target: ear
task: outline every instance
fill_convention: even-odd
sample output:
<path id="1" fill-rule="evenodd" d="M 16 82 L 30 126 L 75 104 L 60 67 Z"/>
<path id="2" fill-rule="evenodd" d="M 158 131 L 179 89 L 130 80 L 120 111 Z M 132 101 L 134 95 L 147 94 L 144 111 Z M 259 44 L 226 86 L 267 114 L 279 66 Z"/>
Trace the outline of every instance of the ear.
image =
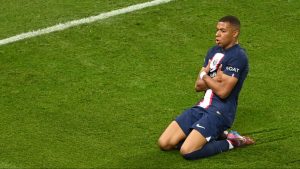
<path id="1" fill-rule="evenodd" d="M 239 36 L 240 31 L 238 30 L 234 30 L 233 33 L 233 37 L 236 38 Z"/>

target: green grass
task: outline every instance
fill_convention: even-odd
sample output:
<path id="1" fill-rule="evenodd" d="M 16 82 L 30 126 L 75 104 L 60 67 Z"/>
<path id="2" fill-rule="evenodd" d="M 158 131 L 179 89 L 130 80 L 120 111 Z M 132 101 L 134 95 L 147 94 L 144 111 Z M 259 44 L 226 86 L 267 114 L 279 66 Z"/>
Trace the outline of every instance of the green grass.
<path id="1" fill-rule="evenodd" d="M 1 21 L 0 26 L 0 39 L 5 38 L 19 33 L 51 26 L 60 23 L 93 15 L 97 15 L 100 13 L 109 11 L 121 8 L 138 3 L 146 2 L 148 0 L 121 0 L 117 1 L 105 0 L 86 0 L 82 2 L 78 1 L 70 0 L 63 0 L 65 1 L 57 0 L 46 1 L 34 0 L 8 0 L 10 1 L 1 0 L 1 4 L 0 8 L 1 12 L 0 17 Z"/>
<path id="2" fill-rule="evenodd" d="M 299 28 L 300 2 L 295 0 L 283 1 L 253 1 L 211 0 L 207 1 L 189 0 L 177 0 L 170 3 L 111 18 L 98 22 L 5 45 L 0 47 L 0 168 L 298 168 L 300 160 L 299 137 L 300 132 L 299 95 L 300 32 Z M 233 128 L 256 139 L 256 145 L 223 153 L 212 157 L 191 162 L 183 159 L 177 151 L 163 152 L 158 149 L 156 142 L 163 129 L 183 110 L 195 104 L 203 94 L 194 93 L 193 85 L 207 49 L 214 44 L 215 22 L 221 17 L 228 14 L 236 15 L 241 19 L 242 25 L 241 43 L 248 51 L 251 69 L 240 96 L 238 112 Z M 24 32 L 53 25 L 57 23 L 88 16 L 142 2 L 137 0 L 92 1 L 76 2 L 71 0 L 65 1 L 20 1 L 18 0 L 1 2 L 0 25 L 0 39 Z"/>

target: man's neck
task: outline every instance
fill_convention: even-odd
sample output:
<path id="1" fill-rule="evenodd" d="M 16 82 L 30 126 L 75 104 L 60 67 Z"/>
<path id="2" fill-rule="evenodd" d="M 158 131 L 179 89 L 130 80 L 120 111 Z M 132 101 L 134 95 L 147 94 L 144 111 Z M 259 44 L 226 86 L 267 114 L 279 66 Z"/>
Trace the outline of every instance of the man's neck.
<path id="1" fill-rule="evenodd" d="M 237 42 L 239 41 L 237 40 L 231 43 L 227 46 L 223 48 L 223 50 L 227 50 L 236 45 L 240 43 Z"/>

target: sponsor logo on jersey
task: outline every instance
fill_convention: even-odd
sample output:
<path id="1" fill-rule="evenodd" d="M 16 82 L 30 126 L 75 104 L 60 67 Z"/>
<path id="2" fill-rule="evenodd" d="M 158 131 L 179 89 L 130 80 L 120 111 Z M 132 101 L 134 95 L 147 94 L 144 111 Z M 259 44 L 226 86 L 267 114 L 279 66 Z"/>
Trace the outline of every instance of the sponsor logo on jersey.
<path id="1" fill-rule="evenodd" d="M 239 72 L 239 68 L 237 68 L 230 66 L 226 66 L 226 70 L 233 72 L 239 73 L 237 72 Z"/>

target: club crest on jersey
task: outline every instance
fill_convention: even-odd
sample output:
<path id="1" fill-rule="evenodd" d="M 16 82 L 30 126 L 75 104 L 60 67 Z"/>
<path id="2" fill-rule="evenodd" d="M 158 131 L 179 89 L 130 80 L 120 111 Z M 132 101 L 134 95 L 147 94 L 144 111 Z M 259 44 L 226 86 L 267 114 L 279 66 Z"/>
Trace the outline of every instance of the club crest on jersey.
<path id="1" fill-rule="evenodd" d="M 211 62 L 210 63 L 210 72 L 214 72 L 216 69 L 217 71 L 217 69 L 221 62 L 224 56 L 224 54 L 222 53 L 216 53 L 213 57 Z"/>

